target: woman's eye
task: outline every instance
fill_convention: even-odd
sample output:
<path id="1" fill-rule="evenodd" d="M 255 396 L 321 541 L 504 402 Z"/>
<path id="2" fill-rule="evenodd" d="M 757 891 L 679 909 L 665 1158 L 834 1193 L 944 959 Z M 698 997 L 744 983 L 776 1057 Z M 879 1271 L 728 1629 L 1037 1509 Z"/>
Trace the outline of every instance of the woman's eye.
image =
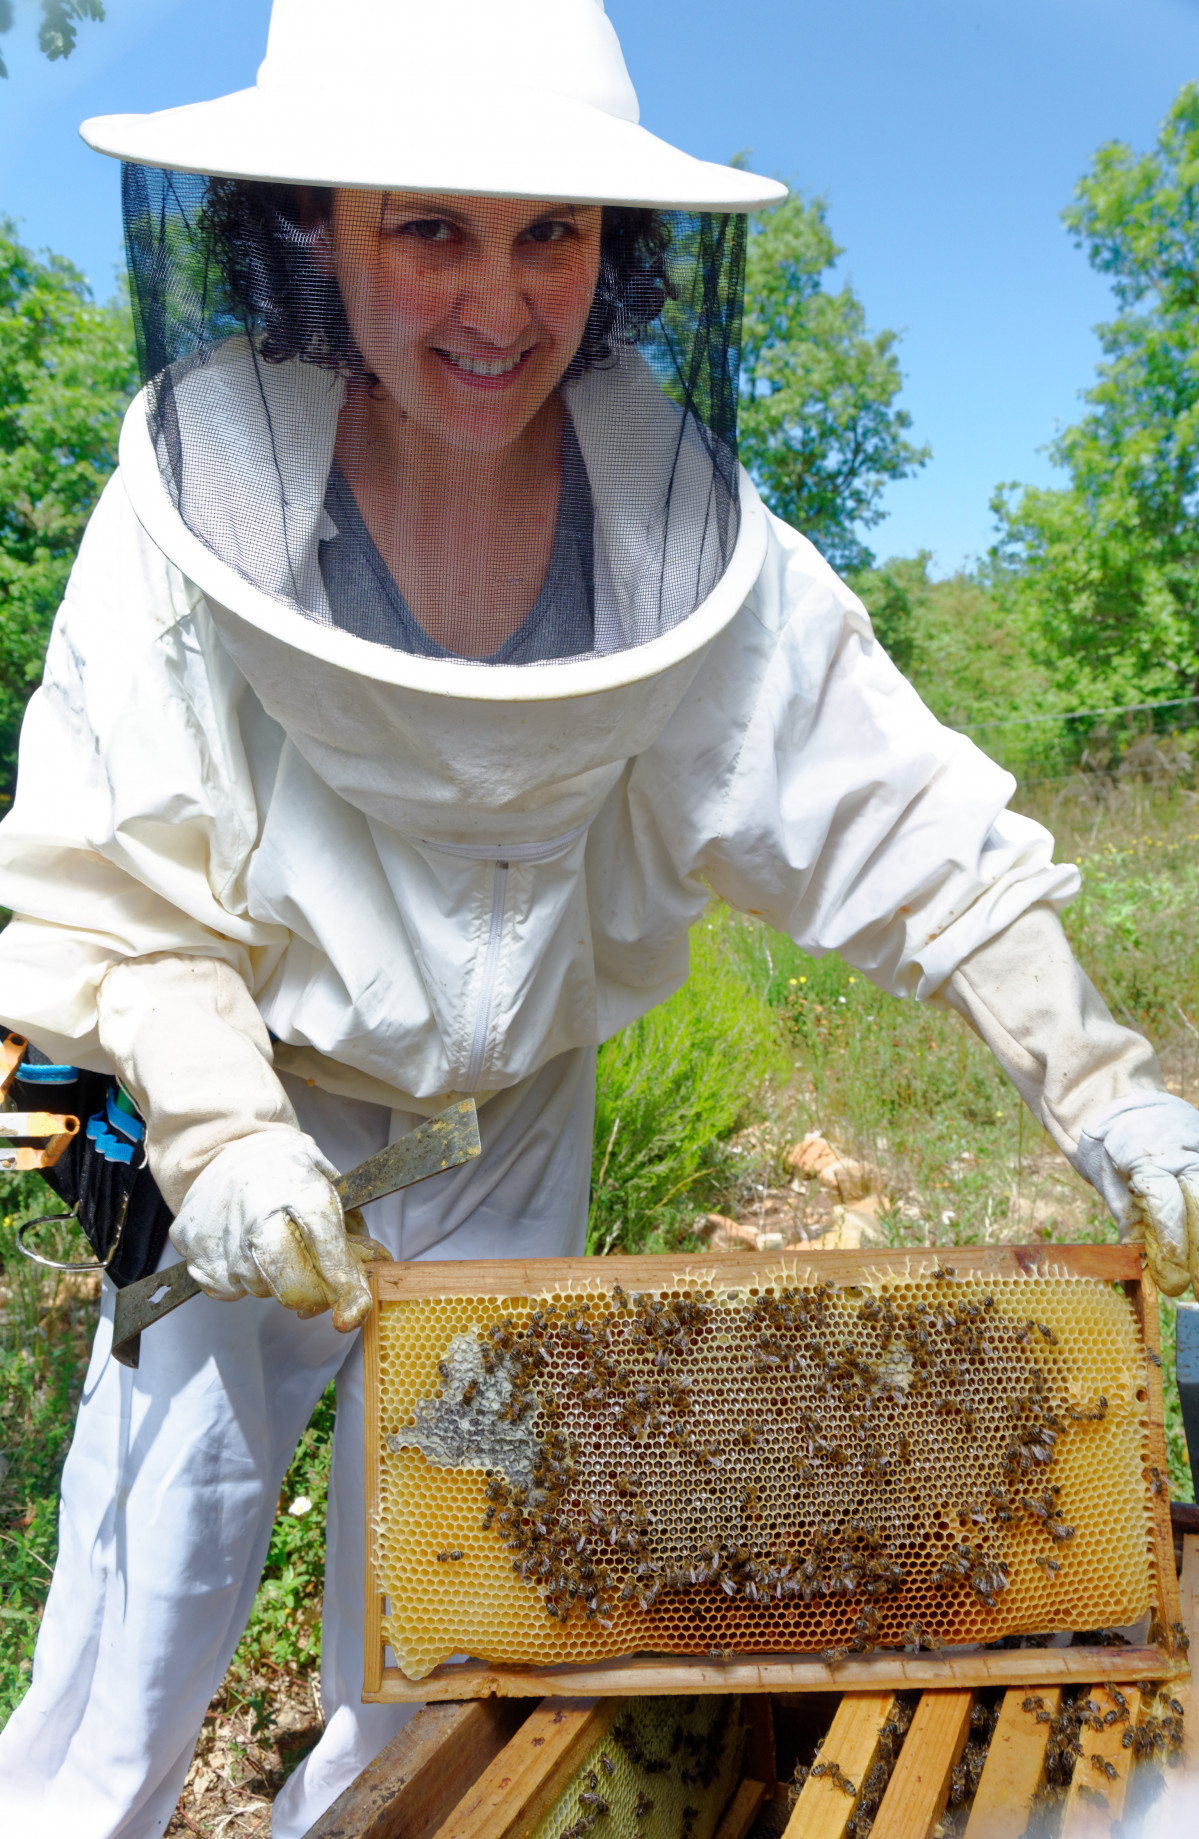
<path id="1" fill-rule="evenodd" d="M 400 235 L 411 235 L 424 242 L 432 243 L 449 240 L 453 234 L 453 226 L 445 219 L 420 219 L 410 221 L 394 226 L 391 234 Z"/>
<path id="2" fill-rule="evenodd" d="M 544 220 L 530 226 L 526 232 L 529 239 L 538 243 L 552 243 L 562 240 L 571 233 L 571 226 L 562 220 Z"/>

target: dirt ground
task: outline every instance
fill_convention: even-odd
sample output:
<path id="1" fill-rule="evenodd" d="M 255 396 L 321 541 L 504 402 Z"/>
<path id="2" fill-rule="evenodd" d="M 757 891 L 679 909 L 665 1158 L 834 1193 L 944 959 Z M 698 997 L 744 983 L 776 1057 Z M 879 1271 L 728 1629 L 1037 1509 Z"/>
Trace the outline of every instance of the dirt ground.
<path id="1" fill-rule="evenodd" d="M 204 1835 L 204 1839 L 264 1839 L 269 1832 L 271 1803 L 289 1774 L 318 1740 L 323 1724 L 316 1677 L 263 1673 L 254 1679 L 238 1681 L 236 1698 L 227 1681 L 209 1709 L 179 1804 L 166 1830 L 167 1839 L 184 1839 L 185 1835 Z"/>

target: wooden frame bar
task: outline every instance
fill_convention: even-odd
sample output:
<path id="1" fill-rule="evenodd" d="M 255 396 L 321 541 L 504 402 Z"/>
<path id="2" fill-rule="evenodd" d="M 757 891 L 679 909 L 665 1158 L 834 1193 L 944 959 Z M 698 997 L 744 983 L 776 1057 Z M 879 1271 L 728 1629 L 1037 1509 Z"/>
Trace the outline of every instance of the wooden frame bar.
<path id="1" fill-rule="evenodd" d="M 738 1693 L 858 1691 L 1004 1686 L 1035 1690 L 1045 1684 L 1122 1681 L 1130 1677 L 1168 1680 L 1187 1676 L 1187 1663 L 1156 1646 L 1110 1648 L 1076 1647 L 975 1651 L 958 1655 L 884 1651 L 828 1665 L 817 1658 L 782 1656 L 716 1662 L 695 1656 L 641 1657 L 583 1667 L 530 1668 L 500 1667 L 474 1661 L 441 1666 L 419 1682 L 409 1681 L 397 1667 L 383 1668 L 381 1689 L 363 1695 L 364 1701 L 421 1703 L 472 1698 L 590 1694 L 656 1696 L 684 1693 Z"/>
<path id="2" fill-rule="evenodd" d="M 945 1807 L 953 1771 L 969 1736 L 974 1693 L 952 1690 L 924 1693 L 917 1707 L 871 1829 L 872 1839 L 927 1839 Z"/>
<path id="3" fill-rule="evenodd" d="M 859 1791 L 878 1754 L 882 1728 L 893 1711 L 896 1701 L 894 1692 L 844 1694 L 821 1748 L 822 1760 L 835 1762 L 841 1772 Z M 858 1795 L 848 1796 L 836 1781 L 826 1776 L 809 1776 L 793 1809 L 782 1839 L 843 1839 L 846 1827 L 858 1804 Z"/>
<path id="4" fill-rule="evenodd" d="M 963 1839 L 1023 1839 L 1035 1794 L 1045 1776 L 1049 1725 L 1037 1722 L 1035 1710 L 1023 1710 L 1023 1700 L 1030 1695 L 1018 1689 L 1006 1693 L 990 1743 L 987 1757 Z M 1035 1695 L 1043 1701 L 1042 1709 L 1053 1716 L 1060 1711 L 1062 1696 L 1060 1688 L 1045 1687 Z"/>
<path id="5" fill-rule="evenodd" d="M 304 1839 L 430 1839 L 498 1753 L 505 1747 L 528 1714 L 528 1701 L 486 1700 L 430 1705 L 417 1713 L 309 1830 Z"/>
<path id="6" fill-rule="evenodd" d="M 1035 1687 L 1148 1678 L 1170 1680 L 1187 1675 L 1186 1660 L 1161 1645 L 948 1650 L 935 1654 L 888 1650 L 829 1664 L 812 1655 L 755 1656 L 719 1661 L 698 1657 L 641 1655 L 584 1666 L 520 1667 L 473 1661 L 440 1666 L 416 1683 L 382 1660 L 382 1595 L 373 1586 L 373 1540 L 379 1512 L 377 1308 L 365 1327 L 367 1571 L 364 1702 L 428 1703 L 452 1698 L 657 1695 L 681 1693 L 920 1689 L 971 1691 L 986 1686 Z M 903 1282 L 932 1275 L 946 1255 L 942 1247 L 827 1253 L 805 1247 L 785 1253 L 375 1264 L 367 1268 L 378 1303 L 483 1294 L 503 1302 L 546 1294 L 609 1295 L 615 1282 L 631 1290 L 713 1287 L 746 1290 L 777 1284 L 803 1285 L 823 1279 L 850 1286 L 869 1272 L 871 1281 Z M 1138 1245 L 955 1247 L 953 1268 L 959 1281 L 1011 1278 L 1085 1278 L 1124 1285 L 1133 1298 L 1147 1353 L 1158 1350 L 1157 1296 Z M 1179 1614 L 1168 1497 L 1152 1496 L 1152 1567 L 1162 1622 L 1169 1628 Z M 1150 1463 L 1166 1473 L 1161 1370 L 1148 1362 L 1147 1401 Z"/>
<path id="7" fill-rule="evenodd" d="M 575 1769 L 603 1737 L 620 1708 L 621 1701 L 580 1699 L 546 1700 L 535 1709 L 437 1829 L 436 1839 L 514 1839 L 533 1830 L 555 1801 Z"/>
<path id="8" fill-rule="evenodd" d="M 1088 1277 L 1111 1282 L 1142 1283 L 1145 1271 L 1144 1255 L 1139 1245 L 1040 1245 L 967 1247 L 953 1249 L 919 1247 L 846 1252 L 822 1251 L 808 1246 L 770 1253 L 696 1254 L 533 1260 L 493 1260 L 397 1263 L 380 1262 L 367 1267 L 379 1302 L 480 1294 L 502 1299 L 554 1293 L 609 1295 L 615 1282 L 641 1290 L 681 1284 L 748 1288 L 767 1283 L 801 1284 L 822 1279 L 849 1286 L 866 1270 L 887 1281 L 902 1282 L 930 1276 L 951 1254 L 958 1279 L 1017 1277 L 1063 1278 Z"/>

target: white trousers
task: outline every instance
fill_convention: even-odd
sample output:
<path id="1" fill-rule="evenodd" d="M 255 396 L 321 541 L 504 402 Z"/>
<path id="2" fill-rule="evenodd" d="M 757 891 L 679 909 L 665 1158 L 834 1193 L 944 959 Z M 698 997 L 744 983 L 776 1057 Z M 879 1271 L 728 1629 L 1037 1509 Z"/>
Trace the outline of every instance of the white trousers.
<path id="1" fill-rule="evenodd" d="M 136 1373 L 110 1359 L 114 1291 L 108 1284 L 62 1487 L 59 1552 L 27 1694 L 0 1736 L 0 1829 L 25 1839 L 159 1839 L 176 1807 L 206 1708 L 224 1675 L 253 1604 L 285 1472 L 314 1407 L 331 1378 L 338 1386 L 328 1513 L 321 1680 L 326 1726 L 322 1739 L 289 1780 L 273 1807 L 272 1839 L 298 1839 L 417 1708 L 361 1705 L 364 1580 L 363 1388 L 360 1338 L 337 1335 L 327 1315 L 304 1323 L 272 1301 L 195 1299 L 144 1334 Z M 477 1160 L 369 1207 L 368 1228 L 399 1260 L 581 1255 L 585 1240 L 595 1088 L 595 1051 L 565 1054 L 479 1111 L 483 1153 Z M 340 1169 L 352 1168 L 421 1120 L 288 1081 L 300 1122 Z"/>

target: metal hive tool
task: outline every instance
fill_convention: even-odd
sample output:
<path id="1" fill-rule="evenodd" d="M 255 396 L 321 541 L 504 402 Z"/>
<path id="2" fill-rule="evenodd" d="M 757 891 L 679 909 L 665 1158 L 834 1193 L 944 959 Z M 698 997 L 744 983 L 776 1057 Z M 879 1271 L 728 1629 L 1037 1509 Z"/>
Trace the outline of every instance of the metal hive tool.
<path id="1" fill-rule="evenodd" d="M 369 1695 L 400 1696 L 462 1652 L 495 1669 L 570 1668 L 572 1679 L 629 1655 L 677 1656 L 711 1676 L 754 1656 L 784 1657 L 801 1685 L 859 1666 L 950 1656 L 1016 1636 L 1132 1626 L 1161 1598 L 1145 1669 L 1170 1670 L 1170 1588 L 1154 1560 L 1166 1505 L 1158 1375 L 1146 1337 L 1146 1288 L 1135 1249 L 1089 1248 L 975 1253 L 811 1256 L 801 1261 L 614 1259 L 534 1265 L 384 1267 L 367 1349 L 372 1406 L 368 1463 L 377 1587 L 368 1616 L 368 1655 L 390 1644 L 400 1668 L 367 1683 Z"/>

